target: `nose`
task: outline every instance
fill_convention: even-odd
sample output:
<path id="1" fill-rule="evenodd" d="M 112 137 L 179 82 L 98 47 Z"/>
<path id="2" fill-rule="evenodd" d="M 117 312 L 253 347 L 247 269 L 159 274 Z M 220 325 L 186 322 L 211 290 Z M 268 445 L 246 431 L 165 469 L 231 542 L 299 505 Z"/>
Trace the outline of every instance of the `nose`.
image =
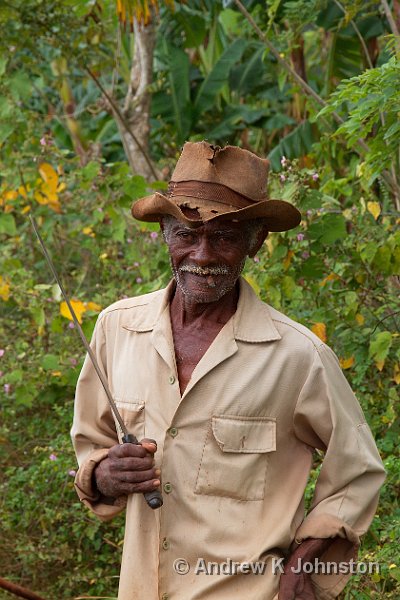
<path id="1" fill-rule="evenodd" d="M 209 238 L 205 235 L 199 235 L 196 245 L 191 253 L 191 259 L 196 262 L 199 266 L 206 266 L 218 262 L 218 256 L 210 243 Z"/>

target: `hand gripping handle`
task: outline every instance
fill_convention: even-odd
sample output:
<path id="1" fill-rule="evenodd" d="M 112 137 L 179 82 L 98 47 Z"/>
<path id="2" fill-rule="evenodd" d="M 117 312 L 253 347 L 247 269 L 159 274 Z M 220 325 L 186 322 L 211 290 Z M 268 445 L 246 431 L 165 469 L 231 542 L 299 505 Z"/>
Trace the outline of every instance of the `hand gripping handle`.
<path id="1" fill-rule="evenodd" d="M 156 490 L 149 492 L 144 493 L 145 500 L 150 508 L 155 509 L 160 508 L 163 504 L 163 500 L 161 492 L 157 488 Z M 132 434 L 124 434 L 122 438 L 123 443 L 129 443 L 138 444 L 137 438 Z"/>

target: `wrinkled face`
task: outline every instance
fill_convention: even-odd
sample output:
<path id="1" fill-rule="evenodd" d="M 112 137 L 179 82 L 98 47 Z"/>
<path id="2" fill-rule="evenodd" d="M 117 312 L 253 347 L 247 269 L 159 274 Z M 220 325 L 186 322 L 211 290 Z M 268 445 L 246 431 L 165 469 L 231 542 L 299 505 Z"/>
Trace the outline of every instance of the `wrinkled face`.
<path id="1" fill-rule="evenodd" d="M 172 220 L 164 230 L 165 239 L 169 249 L 171 264 L 178 287 L 190 302 L 201 303 L 208 303 L 217 301 L 234 288 L 242 270 L 249 250 L 249 242 L 242 224 L 229 221 L 209 222 L 192 229 L 177 220 Z"/>

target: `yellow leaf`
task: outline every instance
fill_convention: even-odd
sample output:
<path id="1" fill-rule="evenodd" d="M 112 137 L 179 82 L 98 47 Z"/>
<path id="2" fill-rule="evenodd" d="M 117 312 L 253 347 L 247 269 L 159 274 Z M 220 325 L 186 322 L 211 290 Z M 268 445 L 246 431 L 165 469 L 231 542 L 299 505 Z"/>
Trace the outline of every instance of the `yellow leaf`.
<path id="1" fill-rule="evenodd" d="M 4 206 L 5 208 L 5 212 L 10 212 L 13 210 L 13 206 L 10 203 L 18 197 L 18 192 L 11 190 L 4 190 L 2 194 L 0 196 L 0 206 Z"/>
<path id="2" fill-rule="evenodd" d="M 325 286 L 327 282 L 339 279 L 338 275 L 335 273 L 331 273 L 323 279 L 320 283 L 319 285 L 321 286 Z"/>
<path id="3" fill-rule="evenodd" d="M 26 201 L 27 197 L 27 192 L 29 189 L 29 185 L 28 187 L 21 186 L 18 188 L 18 192 Z"/>
<path id="4" fill-rule="evenodd" d="M 7 281 L 3 280 L 2 276 L 0 276 L 0 296 L 4 301 L 8 301 L 8 300 L 10 296 L 10 285 Z"/>
<path id="5" fill-rule="evenodd" d="M 99 304 L 90 301 L 86 304 L 87 310 L 91 310 L 96 312 L 100 312 L 102 309 L 102 308 Z"/>
<path id="6" fill-rule="evenodd" d="M 21 214 L 25 214 L 29 212 L 31 209 L 32 208 L 28 205 L 26 206 L 21 210 Z"/>
<path id="7" fill-rule="evenodd" d="M 10 191 L 4 193 L 3 196 L 6 202 L 9 200 L 13 200 L 17 198 L 18 197 L 18 193 L 19 192 L 10 190 Z"/>
<path id="8" fill-rule="evenodd" d="M 48 205 L 53 210 L 58 213 L 61 213 L 61 207 L 58 196 L 58 192 L 63 190 L 65 188 L 65 184 L 58 185 L 59 178 L 57 173 L 49 163 L 42 163 L 39 167 L 39 172 L 41 176 L 42 180 L 38 180 L 39 187 L 34 194 L 36 201 L 40 204 Z"/>
<path id="9" fill-rule="evenodd" d="M 385 360 L 379 360 L 375 361 L 375 363 L 376 366 L 379 371 L 382 371 L 385 363 Z"/>
<path id="10" fill-rule="evenodd" d="M 95 237 L 96 234 L 93 231 L 92 227 L 88 226 L 82 229 L 82 232 L 86 235 L 87 235 L 91 237 Z"/>
<path id="11" fill-rule="evenodd" d="M 41 176 L 44 182 L 54 191 L 56 190 L 58 183 L 58 175 L 51 165 L 47 163 L 42 163 L 38 169 Z"/>
<path id="12" fill-rule="evenodd" d="M 394 380 L 396 384 L 400 384 L 400 365 L 398 364 L 396 364 L 394 368 L 393 380 Z"/>
<path id="13" fill-rule="evenodd" d="M 343 370 L 351 368 L 354 364 L 355 361 L 354 356 L 352 356 L 350 357 L 345 359 L 343 358 L 340 359 L 340 365 Z"/>
<path id="14" fill-rule="evenodd" d="M 59 377 L 63 374 L 62 373 L 61 371 L 53 371 L 52 370 L 51 375 L 55 377 Z"/>
<path id="15" fill-rule="evenodd" d="M 41 193 L 47 197 L 49 203 L 58 201 L 58 195 L 55 188 L 46 183 L 42 183 L 41 188 Z"/>
<path id="16" fill-rule="evenodd" d="M 70 301 L 79 323 L 82 323 L 82 314 L 87 310 L 85 305 L 82 301 L 73 299 Z M 60 303 L 60 314 L 73 322 L 73 318 L 68 307 L 67 303 L 64 301 Z"/>
<path id="17" fill-rule="evenodd" d="M 284 270 L 287 270 L 290 265 L 293 255 L 294 257 L 294 252 L 291 250 L 289 250 L 284 260 L 283 261 Z"/>
<path id="18" fill-rule="evenodd" d="M 358 324 L 359 325 L 363 325 L 365 321 L 365 319 L 363 315 L 359 313 L 358 312 L 355 316 L 355 319 Z"/>
<path id="19" fill-rule="evenodd" d="M 381 212 L 381 208 L 379 202 L 374 201 L 374 202 L 371 201 L 367 203 L 367 210 L 371 213 L 375 220 L 377 220 Z"/>
<path id="20" fill-rule="evenodd" d="M 320 322 L 316 322 L 311 328 L 311 331 L 319 337 L 323 342 L 327 341 L 326 329 L 326 325 L 325 324 Z"/>

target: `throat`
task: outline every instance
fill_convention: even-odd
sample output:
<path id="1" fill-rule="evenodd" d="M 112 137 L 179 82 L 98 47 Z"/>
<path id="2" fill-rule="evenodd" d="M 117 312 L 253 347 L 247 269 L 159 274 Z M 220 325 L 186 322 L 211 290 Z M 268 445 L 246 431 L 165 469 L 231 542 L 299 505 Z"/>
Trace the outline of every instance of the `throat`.
<path id="1" fill-rule="evenodd" d="M 170 305 L 170 314 L 176 363 L 181 393 L 186 389 L 195 368 L 221 330 L 236 311 L 238 292 L 235 288 L 224 299 L 210 305 L 197 306 L 195 311 L 187 310 L 187 305 L 178 286 Z"/>

